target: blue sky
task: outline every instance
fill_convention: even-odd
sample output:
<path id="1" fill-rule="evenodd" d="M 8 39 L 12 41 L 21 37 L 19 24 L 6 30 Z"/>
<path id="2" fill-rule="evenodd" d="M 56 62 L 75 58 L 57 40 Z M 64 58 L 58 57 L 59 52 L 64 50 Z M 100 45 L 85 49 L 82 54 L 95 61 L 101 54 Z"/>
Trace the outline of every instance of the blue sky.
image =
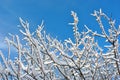
<path id="1" fill-rule="evenodd" d="M 53 36 L 58 38 L 60 40 L 64 41 L 64 39 L 71 37 L 71 38 L 73 37 L 72 30 L 72 26 L 68 25 L 68 23 L 73 21 L 73 19 L 70 14 L 72 10 L 76 12 L 77 12 L 79 19 L 79 31 L 81 31 L 85 28 L 82 26 L 86 24 L 89 28 L 90 28 L 95 31 L 95 30 L 99 31 L 99 28 L 97 22 L 96 22 L 94 17 L 90 15 L 94 10 L 98 10 L 101 8 L 103 11 L 104 12 L 110 16 L 112 15 L 113 19 L 116 19 L 117 23 L 116 25 L 118 25 L 120 22 L 120 0 L 0 0 L 0 40 L 1 38 L 0 42 L 1 48 L 5 47 L 3 43 L 2 43 L 4 39 L 5 36 L 8 36 L 8 33 L 16 34 L 20 34 L 19 30 L 20 29 L 16 26 L 19 25 L 19 17 L 23 18 L 23 20 L 27 20 L 30 24 L 30 27 L 31 31 L 34 31 L 41 22 L 43 20 L 44 20 L 45 30 Z"/>

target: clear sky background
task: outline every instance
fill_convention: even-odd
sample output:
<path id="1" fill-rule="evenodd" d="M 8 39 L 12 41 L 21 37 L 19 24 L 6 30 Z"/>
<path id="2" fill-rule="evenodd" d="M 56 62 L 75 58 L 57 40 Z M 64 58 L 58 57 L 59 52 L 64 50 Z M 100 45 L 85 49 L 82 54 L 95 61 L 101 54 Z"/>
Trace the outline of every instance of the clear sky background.
<path id="1" fill-rule="evenodd" d="M 30 24 L 30 27 L 31 31 L 34 31 L 41 22 L 43 19 L 44 21 L 45 28 L 44 29 L 54 37 L 56 37 L 60 40 L 64 41 L 64 39 L 69 38 L 73 38 L 72 27 L 73 26 L 68 25 L 69 22 L 73 22 L 73 19 L 70 14 L 72 10 L 76 12 L 77 12 L 79 19 L 79 31 L 83 31 L 84 30 L 84 26 L 85 24 L 90 28 L 95 31 L 97 30 L 98 32 L 100 31 L 97 22 L 95 21 L 95 17 L 94 17 L 89 14 L 93 13 L 94 10 L 98 10 L 101 8 L 108 16 L 112 16 L 113 19 L 116 19 L 117 24 L 116 25 L 120 24 L 120 0 L 0 0 L 0 49 L 2 49 L 6 47 L 3 42 L 5 36 L 8 36 L 8 33 L 16 34 L 20 34 L 19 30 L 20 29 L 16 26 L 20 24 L 19 22 L 19 18 L 20 16 L 23 20 L 27 20 Z M 99 42 L 100 44 L 101 46 L 101 42 Z M 107 25 L 106 27 L 108 27 Z"/>

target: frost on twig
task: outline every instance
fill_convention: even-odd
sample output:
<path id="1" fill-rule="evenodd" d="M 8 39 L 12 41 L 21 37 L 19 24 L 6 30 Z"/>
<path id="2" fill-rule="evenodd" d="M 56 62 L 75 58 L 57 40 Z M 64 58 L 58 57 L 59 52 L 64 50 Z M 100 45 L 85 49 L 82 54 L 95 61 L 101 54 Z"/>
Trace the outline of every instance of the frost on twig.
<path id="1" fill-rule="evenodd" d="M 78 14 L 73 11 L 71 12 L 71 16 L 72 14 L 74 20 L 73 23 L 69 24 L 73 26 L 73 32 L 75 40 L 75 43 L 71 38 L 67 39 L 63 42 L 60 41 L 55 38 L 54 38 L 47 34 L 44 30 L 44 27 L 43 20 L 40 26 L 39 24 L 38 27 L 35 32 L 31 33 L 30 30 L 29 23 L 26 21 L 22 20 L 22 18 L 18 18 L 20 19 L 20 23 L 22 28 L 20 30 L 21 34 L 24 36 L 22 40 L 18 35 L 11 35 L 12 39 L 6 38 L 6 40 L 8 44 L 8 56 L 7 58 L 3 55 L 7 53 L 2 53 L 2 51 L 0 51 L 0 79 L 5 80 L 10 80 L 8 79 L 15 80 L 63 80 L 61 79 L 68 80 L 97 80 L 116 79 L 120 79 L 120 50 L 119 39 L 120 31 L 120 27 L 119 25 L 118 30 L 115 26 L 115 21 L 110 18 L 100 9 L 100 11 L 95 11 L 92 15 L 96 17 L 96 19 L 100 27 L 102 33 L 98 33 L 96 30 L 95 32 L 90 29 L 85 25 L 85 27 L 87 31 L 81 32 L 78 31 L 78 20 L 79 22 L 77 15 Z M 105 54 L 103 50 L 96 41 L 96 37 L 94 36 L 98 36 L 106 39 L 106 43 L 110 43 L 110 45 L 104 45 L 106 46 L 104 47 L 108 49 Z M 17 52 L 17 57 L 13 60 L 11 60 L 10 56 L 14 54 L 10 52 L 10 47 L 11 45 L 16 48 Z M 102 22 L 101 17 L 105 18 L 108 22 L 110 26 L 108 33 L 105 29 L 105 27 Z M 25 44 L 22 44 L 22 41 L 25 41 Z"/>
<path id="2" fill-rule="evenodd" d="M 72 23 L 68 23 L 73 26 L 74 37 L 75 37 L 76 46 L 78 46 L 79 42 L 80 34 L 78 31 L 78 26 L 77 28 L 78 23 L 79 19 L 78 21 L 77 13 L 76 13 L 73 11 L 71 11 L 71 15 L 73 16 L 74 22 Z"/>

